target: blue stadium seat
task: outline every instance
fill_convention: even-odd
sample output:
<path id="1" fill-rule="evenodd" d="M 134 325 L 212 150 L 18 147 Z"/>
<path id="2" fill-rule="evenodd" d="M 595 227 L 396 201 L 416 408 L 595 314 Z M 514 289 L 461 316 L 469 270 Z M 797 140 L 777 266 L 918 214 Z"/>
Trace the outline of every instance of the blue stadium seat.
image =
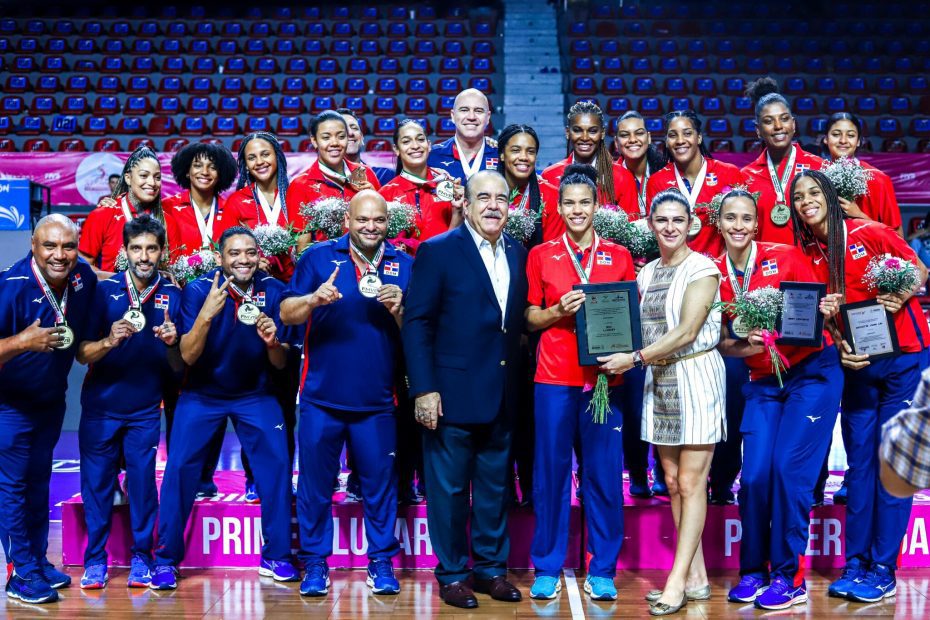
<path id="1" fill-rule="evenodd" d="M 707 121 L 705 129 L 708 136 L 715 138 L 728 138 L 733 136 L 733 131 L 728 118 L 712 118 Z"/>
<path id="2" fill-rule="evenodd" d="M 338 91 L 338 87 L 334 78 L 330 77 L 319 77 L 314 81 L 313 92 L 315 94 L 324 95 L 333 94 Z"/>
<path id="3" fill-rule="evenodd" d="M 179 134 L 182 136 L 201 136 L 206 134 L 207 130 L 206 120 L 202 117 L 198 116 L 188 116 L 181 119 Z"/>
<path id="4" fill-rule="evenodd" d="M 367 94 L 369 87 L 368 81 L 364 78 L 354 77 L 356 78 L 349 78 L 345 80 L 344 85 L 343 92 L 349 95 L 363 95 Z"/>
<path id="5" fill-rule="evenodd" d="M 732 74 L 738 72 L 738 66 L 735 58 L 729 56 L 719 57 L 717 64 L 717 72 L 725 74 Z"/>
<path id="6" fill-rule="evenodd" d="M 183 111 L 179 97 L 175 96 L 161 96 L 156 101 L 154 113 L 160 115 L 175 115 Z"/>
<path id="7" fill-rule="evenodd" d="M 409 53 L 409 46 L 406 40 L 392 40 L 388 42 L 387 55 L 396 57 L 407 56 Z"/>
<path id="8" fill-rule="evenodd" d="M 306 109 L 303 102 L 303 98 L 299 96 L 289 95 L 284 95 L 279 99 L 278 111 L 283 115 L 298 115 L 304 113 Z"/>
<path id="9" fill-rule="evenodd" d="M 250 117 L 245 120 L 244 129 L 245 134 L 261 131 L 271 131 L 271 127 L 269 119 L 266 117 Z"/>
<path id="10" fill-rule="evenodd" d="M 897 96 L 895 97 L 889 97 L 888 104 L 888 109 L 889 113 L 899 115 L 909 115 L 913 112 L 910 100 L 906 97 Z"/>
<path id="11" fill-rule="evenodd" d="M 343 107 L 352 111 L 358 115 L 362 115 L 368 113 L 368 107 L 366 101 L 363 97 L 350 96 L 344 98 L 342 106 Z"/>
<path id="12" fill-rule="evenodd" d="M 740 120 L 738 132 L 740 136 L 748 138 L 754 138 L 757 136 L 756 127 L 756 122 L 754 118 L 744 118 Z"/>
<path id="13" fill-rule="evenodd" d="M 400 73 L 400 64 L 398 58 L 380 58 L 377 67 L 377 73 L 381 75 L 394 75 Z"/>
<path id="14" fill-rule="evenodd" d="M 254 72 L 259 75 L 268 75 L 277 74 L 281 71 L 277 61 L 274 57 L 267 56 L 265 57 L 261 57 L 256 60 L 255 65 Z"/>
<path id="15" fill-rule="evenodd" d="M 669 57 L 665 58 L 661 58 L 659 64 L 659 72 L 663 74 L 677 74 L 682 72 L 682 67 L 680 61 L 675 57 Z"/>
<path id="16" fill-rule="evenodd" d="M 438 50 L 435 40 L 424 39 L 422 40 L 415 40 L 414 54 L 418 56 L 432 56 L 438 54 Z"/>
<path id="17" fill-rule="evenodd" d="M 644 123 L 645 127 L 652 135 L 653 139 L 663 137 L 665 133 L 665 128 L 664 119 L 660 118 L 646 118 Z"/>
<path id="18" fill-rule="evenodd" d="M 412 78 L 407 80 L 405 91 L 407 95 L 417 95 L 419 96 L 428 94 L 432 89 L 428 80 L 421 78 Z"/>
<path id="19" fill-rule="evenodd" d="M 375 85 L 375 93 L 381 95 L 395 95 L 401 92 L 399 81 L 395 78 L 391 77 L 384 77 L 378 79 Z"/>
<path id="20" fill-rule="evenodd" d="M 731 101 L 731 113 L 736 114 L 754 114 L 754 106 L 750 97 L 742 96 L 733 97 Z"/>
<path id="21" fill-rule="evenodd" d="M 575 77 L 572 83 L 571 90 L 572 95 L 592 95 L 597 94 L 597 89 L 594 80 L 589 77 Z"/>
<path id="22" fill-rule="evenodd" d="M 248 114 L 272 114 L 275 110 L 270 97 L 266 95 L 255 95 L 250 98 L 247 109 Z"/>
<path id="23" fill-rule="evenodd" d="M 650 58 L 634 58 L 631 63 L 630 70 L 633 74 L 648 74 L 653 72 L 652 62 Z"/>
<path id="24" fill-rule="evenodd" d="M 882 138 L 897 138 L 903 136 L 903 129 L 899 119 L 892 117 L 882 117 L 884 118 L 879 118 L 876 124 L 876 135 Z"/>
<path id="25" fill-rule="evenodd" d="M 336 39 L 338 40 L 333 40 L 330 46 L 330 53 L 336 56 L 350 56 L 352 53 L 352 45 L 351 41 L 344 39 Z"/>
<path id="26" fill-rule="evenodd" d="M 825 133 L 828 119 L 824 117 L 816 117 L 808 120 L 807 131 L 808 135 L 813 136 L 817 136 Z"/>
<path id="27" fill-rule="evenodd" d="M 658 92 L 655 80 L 650 77 L 639 77 L 634 79 L 632 90 L 633 94 L 641 96 L 646 95 L 654 95 Z"/>
<path id="28" fill-rule="evenodd" d="M 376 115 L 396 115 L 399 111 L 399 106 L 396 98 L 392 96 L 375 97 L 372 111 Z"/>
<path id="29" fill-rule="evenodd" d="M 695 78 L 693 82 L 692 94 L 704 96 L 714 96 L 717 92 L 717 88 L 715 80 L 712 78 Z"/>
<path id="30" fill-rule="evenodd" d="M 254 95 L 266 95 L 274 93 L 276 90 L 275 81 L 269 77 L 255 77 L 252 82 L 249 92 Z"/>
<path id="31" fill-rule="evenodd" d="M 127 97 L 122 114 L 129 115 L 144 115 L 151 112 L 151 106 L 147 97 L 137 96 Z"/>
<path id="32" fill-rule="evenodd" d="M 439 70 L 440 74 L 453 75 L 459 75 L 464 71 L 461 59 L 457 57 L 446 57 L 441 60 Z"/>
<path id="33" fill-rule="evenodd" d="M 849 111 L 845 97 L 828 97 L 824 102 L 824 112 L 831 114 L 838 112 L 842 112 Z"/>
<path id="34" fill-rule="evenodd" d="M 239 77 L 225 77 L 221 82 L 219 88 L 219 93 L 225 95 L 235 95 L 243 93 L 245 90 L 245 83 L 243 78 Z"/>
<path id="35" fill-rule="evenodd" d="M 197 96 L 188 98 L 187 112 L 193 114 L 208 114 L 212 112 L 213 108 L 212 103 L 209 97 Z"/>
<path id="36" fill-rule="evenodd" d="M 379 42 L 374 40 L 363 40 L 359 42 L 358 54 L 362 56 L 378 56 L 383 52 Z"/>
<path id="37" fill-rule="evenodd" d="M 246 73 L 249 69 L 248 65 L 243 57 L 235 56 L 237 57 L 231 57 L 226 59 L 223 65 L 223 72 L 226 74 L 232 74 L 241 75 Z"/>
<path id="38" fill-rule="evenodd" d="M 307 84 L 305 78 L 301 77 L 288 77 L 283 81 L 281 92 L 286 95 L 301 95 L 307 92 Z"/>
<path id="39" fill-rule="evenodd" d="M 118 120 L 115 130 L 115 133 L 127 135 L 140 134 L 144 132 L 145 128 L 140 117 L 124 117 Z"/>
<path id="40" fill-rule="evenodd" d="M 878 114 L 880 112 L 877 99 L 871 96 L 858 96 L 854 101 L 854 109 L 857 114 L 865 116 Z"/>
<path id="41" fill-rule="evenodd" d="M 38 78 L 35 87 L 35 93 L 56 93 L 62 89 L 60 78 L 55 75 L 49 75 L 47 76 L 43 75 Z"/>
<path id="42" fill-rule="evenodd" d="M 930 93 L 930 86 L 928 86 L 928 78 L 925 76 L 909 76 L 907 79 L 907 91 L 912 94 L 921 95 Z"/>
<path id="43" fill-rule="evenodd" d="M 469 79 L 468 83 L 468 87 L 478 90 L 486 94 L 490 94 L 494 92 L 494 86 L 492 81 L 488 77 L 474 76 Z"/>
<path id="44" fill-rule="evenodd" d="M 664 108 L 660 99 L 656 97 L 641 97 L 638 103 L 638 111 L 645 116 L 650 115 L 660 115 L 664 113 Z"/>
<path id="45" fill-rule="evenodd" d="M 313 114 L 318 114 L 326 110 L 333 109 L 335 108 L 335 99 L 330 96 L 314 96 L 310 102 L 310 112 Z"/>
<path id="46" fill-rule="evenodd" d="M 372 135 L 379 136 L 392 136 L 397 127 L 397 119 L 392 117 L 381 117 L 375 119 L 372 131 Z"/>
<path id="47" fill-rule="evenodd" d="M 811 97 L 798 97 L 794 99 L 794 112 L 797 114 L 805 115 L 816 114 L 818 111 L 817 101 Z"/>
<path id="48" fill-rule="evenodd" d="M 677 96 L 687 94 L 688 90 L 687 84 L 684 79 L 676 77 L 674 78 L 666 78 L 662 90 L 664 95 Z"/>
<path id="49" fill-rule="evenodd" d="M 436 130 L 436 135 L 443 138 L 452 137 L 455 133 L 455 125 L 451 118 L 445 117 L 439 119 Z"/>
<path id="50" fill-rule="evenodd" d="M 444 78 L 441 78 L 437 84 L 436 92 L 441 95 L 450 95 L 455 96 L 462 90 L 459 78 L 455 77 L 448 77 Z"/>
<path id="51" fill-rule="evenodd" d="M 34 115 L 50 115 L 55 113 L 58 108 L 56 101 L 53 97 L 41 95 L 33 98 L 30 108 L 30 113 Z"/>
<path id="52" fill-rule="evenodd" d="M 404 114 L 410 116 L 419 116 L 429 114 L 431 111 L 429 101 L 426 97 L 408 97 L 404 106 Z"/>
<path id="53" fill-rule="evenodd" d="M 706 57 L 693 57 L 688 59 L 688 72 L 694 74 L 699 74 L 708 73 L 710 69 L 708 61 Z"/>
<path id="54" fill-rule="evenodd" d="M 699 99 L 698 108 L 699 113 L 706 116 L 718 116 L 726 114 L 726 110 L 721 98 L 716 96 L 706 96 Z"/>

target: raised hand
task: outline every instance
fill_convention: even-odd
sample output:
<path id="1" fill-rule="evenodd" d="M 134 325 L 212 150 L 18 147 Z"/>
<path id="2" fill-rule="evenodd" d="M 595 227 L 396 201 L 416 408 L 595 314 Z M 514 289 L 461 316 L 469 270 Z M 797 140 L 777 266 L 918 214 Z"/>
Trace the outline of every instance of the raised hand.
<path id="1" fill-rule="evenodd" d="M 337 301 L 343 297 L 334 283 L 339 271 L 339 267 L 337 265 L 330 277 L 322 284 L 318 288 L 310 297 L 310 304 L 313 308 L 320 306 L 328 305 Z"/>
<path id="2" fill-rule="evenodd" d="M 222 284 L 218 284 L 220 275 L 218 271 L 214 276 L 210 291 L 203 305 L 199 314 L 200 318 L 208 322 L 222 311 L 228 294 L 227 289 L 232 278 L 227 276 Z"/>
<path id="3" fill-rule="evenodd" d="M 168 346 L 174 346 L 178 340 L 178 336 L 175 325 L 170 319 L 167 308 L 164 311 L 164 320 L 162 324 L 153 328 L 154 334 Z"/>
<path id="4" fill-rule="evenodd" d="M 402 291 L 398 285 L 388 284 L 390 285 L 382 285 L 378 291 L 377 300 L 383 304 L 392 315 L 396 316 L 401 311 L 403 299 Z"/>
<path id="5" fill-rule="evenodd" d="M 119 319 L 111 325 L 110 333 L 106 339 L 106 343 L 109 348 L 114 348 L 132 336 L 136 331 L 132 324 L 124 319 Z"/>

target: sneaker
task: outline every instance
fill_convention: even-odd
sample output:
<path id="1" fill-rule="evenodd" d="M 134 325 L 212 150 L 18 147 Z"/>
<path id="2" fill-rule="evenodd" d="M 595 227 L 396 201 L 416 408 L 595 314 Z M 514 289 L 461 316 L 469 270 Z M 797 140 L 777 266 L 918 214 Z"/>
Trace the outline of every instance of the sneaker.
<path id="1" fill-rule="evenodd" d="M 114 506 L 124 505 L 128 505 L 128 497 L 124 490 L 118 486 L 117 487 L 114 492 L 113 501 Z"/>
<path id="2" fill-rule="evenodd" d="M 830 584 L 828 588 L 828 594 L 830 597 L 847 598 L 850 590 L 857 584 L 861 583 L 865 578 L 867 572 L 861 560 L 856 557 L 847 562 L 839 579 Z"/>
<path id="3" fill-rule="evenodd" d="M 834 493 L 833 498 L 833 504 L 846 505 L 847 503 L 847 498 L 848 496 L 845 478 L 842 483 L 840 488 Z"/>
<path id="4" fill-rule="evenodd" d="M 613 579 L 605 577 L 600 577 L 589 575 L 586 579 L 584 585 L 584 591 L 589 594 L 590 598 L 593 600 L 612 601 L 617 599 L 617 591 Z"/>
<path id="5" fill-rule="evenodd" d="M 768 610 L 777 610 L 786 609 L 794 605 L 799 604 L 806 603 L 808 599 L 806 584 L 803 580 L 800 586 L 794 586 L 781 576 L 777 576 L 773 581 L 770 587 L 760 594 L 755 601 L 755 607 Z"/>
<path id="6" fill-rule="evenodd" d="M 305 575 L 300 586 L 300 594 L 303 596 L 314 597 L 325 596 L 331 584 L 329 577 L 329 568 L 325 562 L 319 561 L 307 565 Z"/>
<path id="7" fill-rule="evenodd" d="M 251 504 L 260 504 L 260 498 L 257 491 L 256 485 L 252 482 L 247 482 L 245 489 L 245 502 Z"/>
<path id="8" fill-rule="evenodd" d="M 155 590 L 177 589 L 177 580 L 179 573 L 176 567 L 168 565 L 156 565 L 152 571 L 149 588 Z"/>
<path id="9" fill-rule="evenodd" d="M 390 595 L 394 595 L 400 593 L 400 585 L 395 576 L 392 563 L 389 559 L 370 560 L 368 567 L 367 584 L 372 590 L 373 594 Z"/>
<path id="10" fill-rule="evenodd" d="M 647 478 L 631 477 L 629 488 L 629 495 L 632 497 L 646 499 L 653 497 L 653 493 L 649 486 Z"/>
<path id="11" fill-rule="evenodd" d="M 33 571 L 22 578 L 14 571 L 5 587 L 7 596 L 31 604 L 41 604 L 54 602 L 59 600 L 59 594 L 45 580 L 40 571 Z"/>
<path id="12" fill-rule="evenodd" d="M 44 561 L 41 568 L 42 574 L 44 579 L 52 589 L 58 589 L 69 586 L 72 582 L 72 578 L 70 576 L 55 568 L 51 563 Z"/>
<path id="13" fill-rule="evenodd" d="M 711 493 L 708 500 L 710 505 L 724 506 L 736 504 L 736 498 L 732 491 L 723 491 L 725 492 Z"/>
<path id="14" fill-rule="evenodd" d="M 96 589 L 102 589 L 106 586 L 108 579 L 107 564 L 94 564 L 86 567 L 80 581 L 80 588 L 89 590 Z"/>
<path id="15" fill-rule="evenodd" d="M 654 480 L 652 487 L 652 491 L 654 495 L 668 497 L 669 493 L 668 488 L 664 481 L 660 480 Z"/>
<path id="16" fill-rule="evenodd" d="M 354 472 L 350 472 L 347 479 L 345 501 L 350 502 L 357 503 L 362 501 L 362 494 L 360 481 L 358 475 Z"/>
<path id="17" fill-rule="evenodd" d="M 870 603 L 878 602 L 884 598 L 896 596 L 896 582 L 894 570 L 886 565 L 874 563 L 869 569 L 862 581 L 853 585 L 847 594 L 847 598 L 852 601 Z"/>
<path id="18" fill-rule="evenodd" d="M 259 575 L 265 577 L 271 577 L 278 582 L 292 582 L 300 580 L 300 575 L 296 568 L 288 561 L 267 560 L 262 557 L 258 571 Z"/>
<path id="19" fill-rule="evenodd" d="M 137 554 L 132 557 L 130 571 L 127 580 L 127 586 L 131 588 L 145 588 L 150 586 L 152 582 L 152 577 L 150 565 L 148 559 L 141 555 Z"/>
<path id="20" fill-rule="evenodd" d="M 218 489 L 215 483 L 212 480 L 200 482 L 196 496 L 198 498 L 210 498 L 218 496 Z"/>
<path id="21" fill-rule="evenodd" d="M 558 594 L 561 590 L 561 581 L 559 577 L 549 576 L 537 576 L 530 590 L 530 597 L 534 599 L 543 599 L 548 600 L 555 599 Z"/>
<path id="22" fill-rule="evenodd" d="M 748 574 L 742 576 L 739 583 L 729 591 L 727 599 L 731 602 L 742 603 L 750 603 L 755 601 L 768 587 L 768 583 L 761 578 L 755 575 Z"/>

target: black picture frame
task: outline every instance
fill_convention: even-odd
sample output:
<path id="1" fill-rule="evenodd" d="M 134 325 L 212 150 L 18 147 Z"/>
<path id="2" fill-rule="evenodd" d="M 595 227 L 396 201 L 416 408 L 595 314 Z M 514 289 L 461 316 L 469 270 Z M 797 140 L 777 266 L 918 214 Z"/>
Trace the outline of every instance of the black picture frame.
<path id="1" fill-rule="evenodd" d="M 863 354 L 860 346 L 855 342 L 854 332 L 851 326 L 850 315 L 856 316 L 857 311 L 870 309 L 877 314 L 875 307 L 881 308 L 884 312 L 885 323 L 890 341 L 891 349 L 880 353 L 869 353 L 869 360 L 876 360 L 899 355 L 901 352 L 894 322 L 894 315 L 887 310 L 875 299 L 840 305 L 840 311 L 843 323 L 843 337 L 852 348 L 855 355 Z"/>
<path id="2" fill-rule="evenodd" d="M 619 353 L 631 353 L 642 348 L 642 337 L 638 287 L 636 281 L 621 281 L 619 282 L 574 285 L 572 289 L 584 291 L 586 296 L 585 302 L 575 315 L 579 363 L 583 366 L 599 366 L 598 357 Z M 598 350 L 590 347 L 588 342 L 589 304 L 602 303 L 606 301 L 609 304 L 624 304 L 629 320 L 629 346 L 612 347 Z M 615 295 L 614 299 L 609 299 L 609 295 Z"/>
<path id="3" fill-rule="evenodd" d="M 783 293 L 793 291 L 814 293 L 816 297 L 813 310 L 815 314 L 815 323 L 814 334 L 809 338 L 781 336 L 776 343 L 781 345 L 820 348 L 823 344 L 824 315 L 819 311 L 820 302 L 826 295 L 826 283 L 784 281 L 779 284 L 779 288 Z M 783 316 L 779 316 L 776 326 L 777 331 L 781 334 L 783 330 Z"/>

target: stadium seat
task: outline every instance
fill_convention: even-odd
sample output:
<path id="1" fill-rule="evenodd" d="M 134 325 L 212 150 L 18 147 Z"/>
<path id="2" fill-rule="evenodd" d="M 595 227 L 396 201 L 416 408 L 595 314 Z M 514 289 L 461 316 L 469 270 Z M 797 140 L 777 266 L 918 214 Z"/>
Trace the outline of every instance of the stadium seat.
<path id="1" fill-rule="evenodd" d="M 43 138 L 34 138 L 25 141 L 22 148 L 23 152 L 48 152 L 52 150 L 49 141 Z"/>
<path id="2" fill-rule="evenodd" d="M 800 77 L 789 77 L 783 83 L 782 90 L 785 95 L 797 96 L 801 96 L 805 95 L 809 92 L 807 83 L 805 79 Z"/>
<path id="3" fill-rule="evenodd" d="M 710 71 L 709 63 L 706 57 L 693 57 L 688 59 L 688 72 L 694 74 L 702 74 L 709 73 Z"/>
<path id="4" fill-rule="evenodd" d="M 189 140 L 185 138 L 170 138 L 166 140 L 163 146 L 163 150 L 166 152 L 176 152 L 180 150 L 189 144 Z"/>
<path id="5" fill-rule="evenodd" d="M 339 39 L 331 42 L 329 50 L 331 55 L 343 57 L 352 55 L 353 50 L 351 41 L 343 39 Z"/>
<path id="6" fill-rule="evenodd" d="M 346 68 L 346 73 L 350 75 L 367 75 L 372 72 L 371 65 L 367 58 L 351 58 Z"/>
<path id="7" fill-rule="evenodd" d="M 16 146 L 14 141 L 8 138 L 0 139 L 0 152 L 17 152 Z"/>
<path id="8" fill-rule="evenodd" d="M 631 63 L 630 70 L 633 74 L 648 74 L 653 73 L 653 68 L 651 58 L 634 58 Z"/>
<path id="9" fill-rule="evenodd" d="M 120 110 L 120 104 L 118 99 L 115 96 L 103 95 L 95 98 L 93 113 L 96 115 L 112 115 L 117 114 Z"/>
<path id="10" fill-rule="evenodd" d="M 908 152 L 908 148 L 907 144 L 904 140 L 896 138 L 889 138 L 884 140 L 883 140 L 881 148 L 882 152 L 897 153 L 904 153 Z"/>
<path id="11" fill-rule="evenodd" d="M 203 116 L 186 116 L 181 119 L 179 130 L 179 134 L 182 136 L 193 137 L 199 137 L 205 135 L 207 131 L 207 123 Z"/>
<path id="12" fill-rule="evenodd" d="M 4 115 L 0 115 L 0 135 L 9 135 L 13 130 L 13 122 L 10 116 Z"/>
<path id="13" fill-rule="evenodd" d="M 368 113 L 368 106 L 364 97 L 352 96 L 348 96 L 343 99 L 342 107 L 350 110 L 357 115 L 360 116 Z"/>
<path id="14" fill-rule="evenodd" d="M 168 56 L 163 60 L 161 69 L 163 74 L 179 74 L 186 73 L 188 69 L 183 57 L 179 56 Z M 200 68 L 205 69 L 201 73 L 213 73 L 209 69 L 209 65 L 205 65 Z"/>
<path id="15" fill-rule="evenodd" d="M 812 97 L 803 96 L 801 97 L 795 97 L 793 106 L 795 114 L 802 115 L 809 115 L 818 113 L 818 108 L 816 100 Z"/>
<path id="16" fill-rule="evenodd" d="M 244 57 L 236 56 L 225 59 L 223 66 L 223 72 L 228 75 L 241 75 L 247 73 L 249 70 L 249 66 Z"/>
<path id="17" fill-rule="evenodd" d="M 400 73 L 400 64 L 397 58 L 380 58 L 378 61 L 377 70 L 377 74 L 382 75 L 394 75 Z"/>
<path id="18" fill-rule="evenodd" d="M 143 95 L 148 94 L 151 90 L 151 81 L 149 77 L 145 76 L 131 76 L 127 82 L 125 92 L 132 95 Z"/>
<path id="19" fill-rule="evenodd" d="M 439 72 L 446 75 L 461 75 L 464 71 L 463 65 L 460 58 L 456 57 L 445 57 L 440 61 Z"/>
<path id="20" fill-rule="evenodd" d="M 272 129 L 269 119 L 266 117 L 247 117 L 245 121 L 243 131 L 247 134 L 261 131 L 270 132 Z"/>
<path id="21" fill-rule="evenodd" d="M 147 97 L 141 96 L 133 96 L 127 98 L 123 110 L 123 114 L 137 116 L 149 114 L 151 111 L 151 105 Z"/>
<path id="22" fill-rule="evenodd" d="M 843 97 L 830 97 L 824 100 L 824 112 L 831 114 L 838 112 L 848 111 L 848 107 L 846 99 Z"/>
<path id="23" fill-rule="evenodd" d="M 913 118 L 910 123 L 909 134 L 918 138 L 930 138 L 930 118 Z"/>
<path id="24" fill-rule="evenodd" d="M 78 133 L 79 128 L 76 116 L 59 114 L 53 117 L 50 123 L 49 130 L 49 135 L 62 136 L 71 136 Z"/>
<path id="25" fill-rule="evenodd" d="M 617 95 L 622 95 L 628 93 L 626 83 L 622 77 L 606 77 L 602 80 L 601 87 L 601 91 L 603 94 L 612 96 Z M 638 80 L 643 78 L 636 78 Z"/>
<path id="26" fill-rule="evenodd" d="M 650 77 L 639 77 L 634 79 L 632 91 L 635 95 L 643 96 L 654 95 L 658 93 L 655 80 Z"/>
<path id="27" fill-rule="evenodd" d="M 85 136 L 104 136 L 110 133 L 112 129 L 108 118 L 104 116 L 89 116 L 84 121 L 82 132 Z"/>
<path id="28" fill-rule="evenodd" d="M 7 78 L 4 90 L 6 94 L 15 94 L 24 93 L 31 90 L 32 88 L 30 81 L 27 76 L 14 75 Z"/>
<path id="29" fill-rule="evenodd" d="M 89 79 L 87 76 L 79 75 L 72 75 L 67 78 L 65 85 L 64 92 L 75 94 L 86 94 L 89 90 Z"/>
<path id="30" fill-rule="evenodd" d="M 875 135 L 882 138 L 901 138 L 904 134 L 900 120 L 893 117 L 883 117 L 878 119 L 875 125 Z"/>
<path id="31" fill-rule="evenodd" d="M 698 112 L 705 116 L 719 116 L 727 114 L 723 101 L 720 97 L 711 96 L 709 97 L 700 97 L 698 104 Z"/>
<path id="32" fill-rule="evenodd" d="M 455 126 L 451 118 L 440 118 L 436 128 L 436 132 L 435 133 L 437 137 L 444 138 L 452 137 L 455 133 Z"/>
<path id="33" fill-rule="evenodd" d="M 118 134 L 130 135 L 143 133 L 144 129 L 141 119 L 138 117 L 124 117 L 119 119 L 115 128 L 114 132 Z"/>
<path id="34" fill-rule="evenodd" d="M 302 77 L 287 77 L 283 82 L 281 90 L 282 94 L 298 96 L 305 94 L 307 91 L 307 85 L 306 80 Z"/>
<path id="35" fill-rule="evenodd" d="M 407 97 L 404 106 L 404 114 L 408 116 L 421 116 L 429 114 L 432 112 L 428 98 L 424 97 Z"/>
<path id="36" fill-rule="evenodd" d="M 395 95 L 400 93 L 400 85 L 398 79 L 391 77 L 384 77 L 378 79 L 375 85 L 374 92 L 379 95 Z"/>
<path id="37" fill-rule="evenodd" d="M 612 116 L 617 117 L 632 109 L 632 105 L 629 99 L 625 97 L 613 97 L 608 99 L 606 104 L 605 111 Z"/>
<path id="38" fill-rule="evenodd" d="M 437 106 L 436 110 L 437 114 L 442 115 L 446 115 L 450 113 L 454 106 L 454 95 L 446 95 L 438 97 L 440 98 L 437 101 Z"/>
<path id="39" fill-rule="evenodd" d="M 623 73 L 624 71 L 622 60 L 620 57 L 613 56 L 602 58 L 601 65 L 601 73 L 614 75 Z"/>
<path id="40" fill-rule="evenodd" d="M 315 80 L 312 92 L 321 95 L 330 95 L 338 92 L 338 86 L 335 79 L 331 77 L 320 77 Z"/>
<path id="41" fill-rule="evenodd" d="M 227 117 L 222 116 L 214 118 L 212 125 L 212 134 L 215 136 L 232 136 L 239 135 L 241 131 L 238 120 L 234 117 Z"/>
<path id="42" fill-rule="evenodd" d="M 56 75 L 51 75 L 47 76 L 43 75 L 38 78 L 33 91 L 38 94 L 54 94 L 60 92 L 62 89 L 61 79 Z"/>
<path id="43" fill-rule="evenodd" d="M 241 98 L 238 96 L 226 96 L 219 99 L 216 110 L 217 114 L 226 115 L 234 115 L 243 113 L 244 107 Z"/>
<path id="44" fill-rule="evenodd" d="M 650 115 L 659 115 L 664 114 L 664 107 L 661 100 L 656 97 L 641 97 L 637 106 L 638 111 L 645 116 Z"/>
<path id="45" fill-rule="evenodd" d="M 880 112 L 877 98 L 870 96 L 860 96 L 855 98 L 853 108 L 857 114 L 865 116 L 878 114 Z"/>
<path id="46" fill-rule="evenodd" d="M 905 116 L 909 115 L 913 112 L 910 99 L 906 97 L 890 97 L 888 101 L 888 112 L 894 115 L 901 115 Z"/>
<path id="47" fill-rule="evenodd" d="M 715 96 L 717 92 L 717 88 L 715 80 L 712 78 L 695 78 L 693 82 L 692 91 L 693 94 L 703 96 Z"/>
<path id="48" fill-rule="evenodd" d="M 422 78 L 409 78 L 406 83 L 405 91 L 407 95 L 422 96 L 430 93 L 432 89 L 429 80 Z"/>
<path id="49" fill-rule="evenodd" d="M 147 131 L 148 135 L 153 136 L 160 136 L 158 137 L 173 135 L 176 131 L 176 126 L 172 117 L 168 116 L 155 116 L 149 120 Z"/>
<path id="50" fill-rule="evenodd" d="M 282 116 L 277 120 L 276 134 L 280 136 L 300 136 L 304 134 L 305 130 L 302 122 L 299 117 Z"/>
<path id="51" fill-rule="evenodd" d="M 382 96 L 375 99 L 372 110 L 375 115 L 396 115 L 399 111 L 399 106 L 396 98 L 391 96 Z"/>
<path id="52" fill-rule="evenodd" d="M 252 81 L 249 91 L 252 95 L 269 95 L 276 92 L 276 87 L 274 79 L 269 77 L 255 77 Z"/>
<path id="53" fill-rule="evenodd" d="M 310 103 L 310 114 L 318 114 L 326 110 L 335 108 L 335 99 L 331 96 L 316 96 L 311 98 Z M 283 110 L 282 113 L 286 113 Z"/>
<path id="54" fill-rule="evenodd" d="M 201 115 L 210 114 L 213 110 L 213 104 L 210 97 L 198 96 L 194 97 L 189 97 L 187 105 L 187 112 L 190 114 Z"/>
<path id="55" fill-rule="evenodd" d="M 372 135 L 377 136 L 392 136 L 397 126 L 397 119 L 389 116 L 387 117 L 382 117 L 376 118 L 372 130 Z"/>
<path id="56" fill-rule="evenodd" d="M 732 140 L 726 139 L 712 139 L 709 148 L 712 153 L 728 153 L 735 152 L 735 146 Z"/>
<path id="57" fill-rule="evenodd" d="M 68 96 L 63 99 L 61 107 L 61 112 L 65 114 L 78 116 L 87 113 L 88 109 L 88 103 L 86 97 L 77 95 L 75 96 Z"/>
<path id="58" fill-rule="evenodd" d="M 705 131 L 708 136 L 714 138 L 730 138 L 734 134 L 728 118 L 710 118 L 707 122 L 704 128 Z"/>
<path id="59" fill-rule="evenodd" d="M 192 73 L 197 74 L 211 75 L 217 72 L 217 64 L 215 59 L 211 57 L 199 57 L 194 59 L 192 67 Z"/>
<path id="60" fill-rule="evenodd" d="M 310 138 L 305 138 L 300 142 L 296 151 L 301 152 L 312 153 L 316 151 L 314 147 Z"/>
<path id="61" fill-rule="evenodd" d="M 245 90 L 245 82 L 243 78 L 239 77 L 225 77 L 221 82 L 219 88 L 219 94 L 229 96 L 242 94 Z"/>
<path id="62" fill-rule="evenodd" d="M 593 79 L 589 77 L 577 77 L 572 80 L 571 93 L 576 96 L 591 95 L 596 95 L 598 91 Z"/>
<path id="63" fill-rule="evenodd" d="M 835 78 L 831 77 L 818 77 L 814 82 L 814 89 L 816 93 L 823 95 L 832 95 L 838 93 L 838 86 Z"/>
<path id="64" fill-rule="evenodd" d="M 59 109 L 54 97 L 46 96 L 45 95 L 33 97 L 29 110 L 32 115 L 49 115 L 54 114 Z"/>
<path id="65" fill-rule="evenodd" d="M 347 78 L 344 83 L 343 92 L 349 95 L 366 95 L 369 89 L 369 84 L 367 79 L 358 77 L 351 78 Z"/>
<path id="66" fill-rule="evenodd" d="M 809 120 L 807 126 L 807 135 L 815 137 L 824 134 L 826 130 L 827 118 L 823 117 L 816 117 Z"/>
<path id="67" fill-rule="evenodd" d="M 756 138 L 758 134 L 756 130 L 756 122 L 754 118 L 744 118 L 740 120 L 738 127 L 738 133 L 741 137 L 748 138 Z"/>

